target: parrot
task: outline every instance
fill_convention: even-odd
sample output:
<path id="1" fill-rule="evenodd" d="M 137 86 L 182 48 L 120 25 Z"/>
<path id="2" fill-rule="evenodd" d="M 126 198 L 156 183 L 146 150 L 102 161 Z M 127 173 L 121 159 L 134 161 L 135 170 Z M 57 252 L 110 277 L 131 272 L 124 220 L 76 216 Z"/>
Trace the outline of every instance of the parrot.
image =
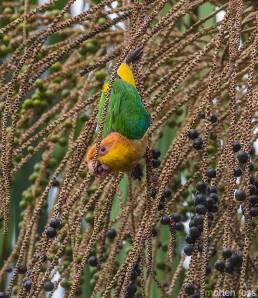
<path id="1" fill-rule="evenodd" d="M 111 172 L 130 172 L 144 155 L 147 147 L 147 131 L 151 123 L 151 116 L 142 103 L 140 95 L 137 89 L 134 77 L 129 65 L 129 63 L 134 61 L 141 53 L 140 49 L 130 54 L 125 62 L 121 63 L 117 71 L 117 74 L 112 85 L 111 90 L 109 103 L 104 125 L 103 133 L 98 156 L 96 162 L 93 161 L 96 151 L 96 144 L 91 146 L 86 155 L 86 159 L 90 174 L 96 176 L 103 176 Z M 97 121 L 99 127 L 101 120 L 101 116 L 108 88 L 108 82 L 105 82 L 103 88 L 98 108 Z"/>

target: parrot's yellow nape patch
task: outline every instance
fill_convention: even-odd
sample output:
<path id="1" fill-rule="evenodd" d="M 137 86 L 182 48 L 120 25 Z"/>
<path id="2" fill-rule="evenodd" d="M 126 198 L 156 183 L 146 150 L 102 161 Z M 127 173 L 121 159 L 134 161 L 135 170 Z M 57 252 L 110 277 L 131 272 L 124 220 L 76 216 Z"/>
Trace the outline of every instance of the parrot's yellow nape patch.
<path id="1" fill-rule="evenodd" d="M 134 86 L 135 88 L 136 86 L 136 85 L 133 74 L 131 70 L 127 64 L 126 63 L 122 63 L 118 69 L 117 73 L 120 78 L 125 81 L 129 84 Z"/>
<path id="2" fill-rule="evenodd" d="M 120 78 L 125 81 L 129 84 L 134 86 L 135 88 L 136 86 L 136 85 L 133 74 L 131 70 L 127 64 L 126 63 L 122 63 L 118 69 L 117 73 Z M 109 82 L 105 82 L 103 86 L 103 92 L 106 94 L 108 90 L 108 86 Z"/>

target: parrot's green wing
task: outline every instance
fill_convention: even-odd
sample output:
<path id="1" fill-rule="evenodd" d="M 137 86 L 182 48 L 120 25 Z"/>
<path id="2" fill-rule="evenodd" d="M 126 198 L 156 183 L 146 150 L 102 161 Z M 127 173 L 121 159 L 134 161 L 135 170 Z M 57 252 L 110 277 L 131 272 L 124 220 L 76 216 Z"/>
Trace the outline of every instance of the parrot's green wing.
<path id="1" fill-rule="evenodd" d="M 123 135 L 129 139 L 141 139 L 144 135 L 150 125 L 151 120 L 150 115 L 146 110 L 143 105 L 139 93 L 135 87 L 120 79 L 115 79 L 113 84 L 107 113 L 105 121 L 103 136 L 104 137 L 111 132 L 117 132 Z M 105 99 L 105 94 L 103 91 L 99 105 L 98 118 L 98 125 L 100 124 L 100 120 L 103 107 Z"/>

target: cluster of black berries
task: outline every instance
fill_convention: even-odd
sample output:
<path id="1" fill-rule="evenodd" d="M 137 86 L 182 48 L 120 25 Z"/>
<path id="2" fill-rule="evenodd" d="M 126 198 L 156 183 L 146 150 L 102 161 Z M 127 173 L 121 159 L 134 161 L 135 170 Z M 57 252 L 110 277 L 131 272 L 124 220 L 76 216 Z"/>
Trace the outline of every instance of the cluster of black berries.
<path id="1" fill-rule="evenodd" d="M 172 195 L 172 189 L 170 187 L 166 187 L 162 195 L 158 208 L 159 211 L 164 209 L 165 207 L 166 201 L 170 199 Z M 155 195 L 154 196 L 155 198 Z"/>
<path id="2" fill-rule="evenodd" d="M 250 201 L 251 207 L 250 214 L 253 218 L 254 217 L 258 216 L 258 181 L 256 178 L 252 177 L 250 179 L 249 191 L 248 200 Z M 246 192 L 243 190 L 240 189 L 236 190 L 234 195 L 236 200 L 241 202 L 245 201 L 245 200 L 247 196 Z"/>
<path id="3" fill-rule="evenodd" d="M 191 283 L 186 283 L 184 286 L 184 290 L 187 296 L 189 296 L 191 298 L 198 298 L 200 297 L 200 293 L 199 289 L 198 289 Z"/>
<path id="4" fill-rule="evenodd" d="M 43 284 L 43 289 L 47 292 L 51 292 L 54 288 L 54 283 L 52 281 L 48 280 Z M 23 281 L 23 286 L 26 291 L 30 291 L 30 290 L 32 286 L 32 281 L 27 277 L 25 277 Z"/>
<path id="5" fill-rule="evenodd" d="M 214 265 L 217 270 L 221 272 L 225 272 L 229 274 L 233 274 L 235 272 L 239 272 L 241 267 L 242 261 L 242 253 L 238 251 L 235 251 L 235 252 L 228 248 L 224 248 L 226 249 L 223 249 L 222 254 L 223 260 L 217 260 Z"/>
<path id="6" fill-rule="evenodd" d="M 57 233 L 57 229 L 60 227 L 60 223 L 59 219 L 55 218 L 53 218 L 50 220 L 49 227 L 47 227 L 46 234 L 48 238 L 53 238 L 55 237 Z"/>
<path id="7" fill-rule="evenodd" d="M 188 131 L 188 136 L 192 141 L 193 139 L 193 148 L 197 150 L 201 150 L 203 147 L 203 140 L 200 136 L 199 138 L 199 134 L 196 129 L 193 128 Z"/>
<path id="8" fill-rule="evenodd" d="M 199 238 L 203 229 L 203 216 L 208 212 L 209 225 L 213 224 L 212 223 L 213 217 L 212 213 L 218 211 L 217 203 L 218 199 L 217 194 L 217 189 L 214 187 L 208 187 L 207 183 L 201 181 L 196 184 L 196 192 L 194 198 L 195 210 L 196 214 L 192 217 L 189 223 L 189 234 L 185 239 L 187 243 L 184 249 L 185 254 L 189 256 L 192 255 L 194 245 Z"/>
<path id="9" fill-rule="evenodd" d="M 136 264 L 133 269 L 131 275 L 130 282 L 127 288 L 125 298 L 130 298 L 134 297 L 135 294 L 137 290 L 136 281 L 137 283 L 137 278 L 140 274 L 141 272 L 138 264 Z"/>
<path id="10" fill-rule="evenodd" d="M 156 149 L 152 149 L 151 151 L 152 157 L 152 166 L 155 168 L 159 167 L 161 162 L 160 162 L 159 158 L 161 154 L 160 150 Z"/>
<path id="11" fill-rule="evenodd" d="M 181 221 L 181 217 L 179 213 L 173 213 L 171 216 L 165 215 L 162 216 L 160 220 L 160 223 L 164 225 L 169 225 L 169 224 L 173 225 L 173 226 L 177 231 L 184 230 L 184 226 L 182 222 Z"/>

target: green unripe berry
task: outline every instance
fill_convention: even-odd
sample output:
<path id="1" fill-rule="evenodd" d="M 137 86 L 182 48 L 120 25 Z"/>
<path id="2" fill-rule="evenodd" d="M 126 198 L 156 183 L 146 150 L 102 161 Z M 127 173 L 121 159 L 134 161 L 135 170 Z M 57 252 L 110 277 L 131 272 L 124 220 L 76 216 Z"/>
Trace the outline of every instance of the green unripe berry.
<path id="1" fill-rule="evenodd" d="M 71 119 L 67 119 L 64 124 L 65 128 L 69 129 L 72 128 L 72 120 Z"/>
<path id="2" fill-rule="evenodd" d="M 60 62 L 58 62 L 54 63 L 51 67 L 51 71 L 55 72 L 60 70 L 62 66 Z"/>

